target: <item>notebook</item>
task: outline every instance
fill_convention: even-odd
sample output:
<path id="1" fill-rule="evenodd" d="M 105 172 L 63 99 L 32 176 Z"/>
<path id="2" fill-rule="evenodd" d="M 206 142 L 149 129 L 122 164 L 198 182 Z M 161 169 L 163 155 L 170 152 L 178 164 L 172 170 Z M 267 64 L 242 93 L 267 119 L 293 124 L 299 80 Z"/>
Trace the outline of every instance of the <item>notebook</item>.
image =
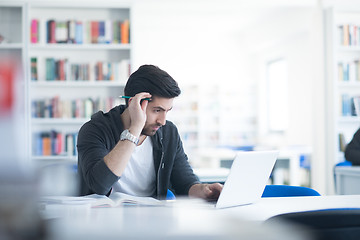
<path id="1" fill-rule="evenodd" d="M 249 204 L 252 204 L 260 199 L 270 176 L 278 155 L 278 151 L 250 151 L 248 152 L 238 152 L 231 167 L 230 172 L 226 180 L 222 191 L 215 205 L 216 208 L 225 208 Z"/>

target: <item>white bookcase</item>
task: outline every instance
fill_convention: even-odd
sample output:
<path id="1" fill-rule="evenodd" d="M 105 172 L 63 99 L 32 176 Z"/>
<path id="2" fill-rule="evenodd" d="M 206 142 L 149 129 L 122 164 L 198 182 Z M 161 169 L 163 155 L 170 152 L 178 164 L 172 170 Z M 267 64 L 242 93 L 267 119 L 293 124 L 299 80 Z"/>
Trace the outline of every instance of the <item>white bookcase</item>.
<path id="1" fill-rule="evenodd" d="M 328 134 L 327 143 L 329 163 L 335 164 L 344 160 L 344 153 L 340 150 L 352 139 L 353 135 L 360 126 L 360 117 L 355 109 L 353 98 L 360 97 L 360 66 L 356 66 L 360 60 L 360 9 L 352 9 L 330 8 L 325 11 L 325 24 L 326 52 L 326 60 L 327 58 L 325 73 L 328 88 L 327 97 L 327 112 L 328 120 L 327 124 Z M 356 27 L 356 31 L 352 30 Z"/>
<path id="2" fill-rule="evenodd" d="M 36 19 L 38 23 L 39 38 L 37 43 L 30 43 L 28 49 L 28 63 L 33 58 L 37 59 L 37 72 L 38 78 L 35 82 L 28 78 L 29 86 L 29 107 L 32 111 L 30 121 L 31 144 L 32 148 L 31 153 L 32 158 L 36 160 L 46 160 L 77 161 L 76 147 L 77 133 L 84 122 L 88 121 L 91 114 L 99 110 L 107 111 L 120 102 L 118 96 L 122 94 L 125 83 L 130 72 L 131 50 L 130 40 L 126 43 L 116 42 L 112 39 L 106 43 L 101 41 L 94 43 L 90 34 L 93 22 L 97 22 L 96 28 L 101 31 L 114 33 L 113 24 L 117 22 L 123 22 L 130 19 L 130 7 L 117 4 L 104 4 L 99 2 L 83 3 L 45 3 L 29 4 L 29 9 L 27 22 L 30 29 L 31 20 Z M 65 23 L 69 21 L 80 21 L 82 25 L 82 43 L 48 43 L 47 34 L 49 30 L 47 24 L 51 19 L 58 23 Z M 68 60 L 68 65 L 72 64 L 77 65 L 88 64 L 90 75 L 87 79 L 77 80 L 69 74 L 71 70 L 68 67 L 66 80 L 48 80 L 46 60 L 50 58 Z M 60 102 L 58 107 L 71 106 L 72 117 L 64 113 L 59 116 L 48 116 L 34 117 L 34 101 L 45 102 L 45 106 L 53 97 L 57 97 Z M 42 134 L 46 137 L 54 132 L 61 135 L 60 153 L 42 153 L 41 146 Z M 120 70 L 122 75 L 116 75 L 110 80 L 97 79 L 95 67 L 98 62 L 102 63 L 101 68 L 104 74 L 112 68 L 116 69 L 112 63 L 124 62 L 128 64 Z M 109 28 L 105 29 L 98 26 L 102 21 L 105 25 L 109 22 Z M 31 66 L 27 75 L 31 76 Z M 99 106 L 95 106 L 96 100 Z M 87 112 L 82 114 L 77 112 Z M 56 31 L 55 36 L 58 36 Z"/>
<path id="3" fill-rule="evenodd" d="M 182 91 L 180 96 L 175 100 L 173 110 L 168 113 L 168 119 L 175 123 L 179 131 L 182 138 L 185 151 L 189 157 L 191 164 L 195 167 L 211 167 L 206 159 L 209 151 L 213 151 L 218 148 L 226 148 L 253 147 L 255 143 L 256 125 L 255 118 L 256 114 L 255 110 L 251 108 L 251 105 L 248 100 L 255 96 L 254 93 L 248 92 L 248 96 L 239 97 L 239 88 L 228 86 L 228 87 L 217 84 L 200 85 L 196 84 L 179 84 Z"/>
<path id="4" fill-rule="evenodd" d="M 0 132 L 4 140 L 8 141 L 1 149 L 3 159 L 13 159 L 15 157 L 22 161 L 28 162 L 30 160 L 26 158 L 26 148 L 27 145 L 26 138 L 20 135 L 26 132 L 23 119 L 24 119 L 24 102 L 26 99 L 26 90 L 24 77 L 25 65 L 25 32 L 24 25 L 25 23 L 24 14 L 26 6 L 23 2 L 11 1 L 0 1 L 0 61 L 1 67 L 5 67 L 4 65 L 8 64 L 13 73 L 13 77 L 12 88 L 15 90 L 11 93 L 2 91 L 2 86 L 0 86 L 0 96 L 4 94 L 12 97 L 13 100 L 9 110 L 11 116 L 5 114 L 0 117 L 5 119 L 9 118 L 9 122 L 2 120 Z"/>
<path id="5" fill-rule="evenodd" d="M 27 155 L 38 164 L 57 161 L 65 161 L 76 162 L 76 143 L 77 133 L 82 124 L 89 120 L 91 113 L 100 110 L 106 111 L 121 101 L 117 96 L 122 95 L 124 86 L 131 69 L 131 44 L 130 27 L 122 29 L 121 23 L 127 22 L 131 23 L 131 5 L 112 1 L 105 2 L 93 1 L 86 2 L 80 1 L 67 2 L 55 1 L 1 1 L 0 6 L 0 34 L 6 38 L 0 45 L 0 57 L 6 59 L 13 58 L 22 63 L 21 76 L 22 74 L 23 103 L 27 121 L 26 134 Z M 48 23 L 52 19 L 55 23 L 82 22 L 82 28 L 77 34 L 81 33 L 82 43 L 49 43 L 48 34 L 49 29 Z M 50 142 L 51 152 L 43 152 L 43 144 L 41 136 L 47 136 L 56 132 L 60 137 L 55 141 Z M 88 66 L 90 74 L 80 80 L 71 69 L 72 65 L 80 66 L 82 64 Z M 49 59 L 58 64 L 63 64 L 64 68 L 61 74 L 58 66 L 51 70 L 58 75 L 62 74 L 62 80 L 56 80 L 56 77 L 49 78 Z M 106 35 L 95 44 L 91 34 L 92 22 L 96 22 L 100 36 L 103 31 Z M 120 37 L 116 40 L 110 37 L 115 33 L 115 23 L 119 28 L 119 32 L 125 36 L 124 31 L 128 34 L 128 41 L 123 42 Z M 56 41 L 65 35 L 64 29 L 52 28 L 55 29 L 52 36 Z M 101 75 L 106 79 L 105 73 L 110 73 L 106 76 L 112 79 L 100 80 L 96 78 Z M 33 32 L 37 32 L 37 40 L 32 39 Z M 35 31 L 32 26 L 33 20 L 37 21 Z M 36 64 L 32 63 L 31 59 L 36 59 Z M 116 74 L 109 74 L 115 69 Z M 69 133 L 73 135 L 71 142 Z M 53 152 L 53 148 L 57 148 L 57 152 Z M 94 71 L 98 65 L 98 72 Z M 69 142 L 65 141 L 69 135 Z M 74 149 L 68 148 L 71 144 Z M 98 73 L 101 68 L 102 74 Z M 48 140 L 45 145 L 49 146 Z M 59 140 L 64 142 L 58 144 Z M 102 27 L 98 26 L 103 23 Z M 74 31 L 70 33 L 74 35 Z"/>

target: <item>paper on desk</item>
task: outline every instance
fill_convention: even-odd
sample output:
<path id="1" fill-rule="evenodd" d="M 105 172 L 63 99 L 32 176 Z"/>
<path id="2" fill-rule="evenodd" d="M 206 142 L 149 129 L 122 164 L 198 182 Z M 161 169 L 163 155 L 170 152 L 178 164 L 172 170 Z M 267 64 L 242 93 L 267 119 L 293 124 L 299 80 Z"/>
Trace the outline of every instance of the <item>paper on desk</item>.
<path id="1" fill-rule="evenodd" d="M 126 194 L 118 192 L 113 192 L 109 197 L 102 195 L 94 194 L 83 196 L 50 196 L 42 197 L 40 201 L 41 203 L 50 204 L 74 205 L 82 205 L 89 204 L 93 207 L 116 207 L 122 205 L 130 204 L 135 205 L 157 206 L 165 204 L 164 202 L 151 197 L 141 197 L 133 196 Z"/>

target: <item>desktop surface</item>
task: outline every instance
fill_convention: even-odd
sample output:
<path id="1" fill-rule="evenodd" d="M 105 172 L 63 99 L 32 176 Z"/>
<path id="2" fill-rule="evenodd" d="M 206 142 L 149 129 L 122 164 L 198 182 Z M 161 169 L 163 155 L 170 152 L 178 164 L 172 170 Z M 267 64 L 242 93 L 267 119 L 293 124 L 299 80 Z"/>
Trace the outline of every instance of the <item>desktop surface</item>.
<path id="1" fill-rule="evenodd" d="M 263 226 L 259 227 L 259 223 L 243 220 L 230 215 L 214 208 L 210 208 L 209 205 L 190 200 L 189 201 L 181 200 L 182 201 L 163 207 L 127 206 L 112 208 L 92 208 L 77 205 L 71 206 L 58 206 L 60 210 L 55 218 L 48 219 L 49 235 L 48 239 L 52 240 L 63 239 L 71 240 L 80 239 L 167 239 L 219 239 L 223 240 L 232 239 L 282 239 L 297 240 L 310 239 L 304 233 L 294 234 L 295 229 L 276 224 L 269 226 Z"/>

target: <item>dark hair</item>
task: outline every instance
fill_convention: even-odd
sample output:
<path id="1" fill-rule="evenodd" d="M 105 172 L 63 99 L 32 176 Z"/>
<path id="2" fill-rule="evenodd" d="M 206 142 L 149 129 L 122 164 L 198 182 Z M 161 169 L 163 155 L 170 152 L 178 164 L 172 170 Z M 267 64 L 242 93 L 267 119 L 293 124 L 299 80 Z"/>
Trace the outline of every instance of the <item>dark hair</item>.
<path id="1" fill-rule="evenodd" d="M 141 92 L 147 92 L 154 96 L 166 98 L 172 98 L 176 97 L 180 95 L 181 91 L 176 81 L 166 72 L 162 70 L 158 67 L 153 65 L 141 65 L 138 70 L 131 74 L 128 80 L 124 89 L 124 95 L 132 97 Z M 126 99 L 126 105 L 128 105 L 128 99 Z"/>

